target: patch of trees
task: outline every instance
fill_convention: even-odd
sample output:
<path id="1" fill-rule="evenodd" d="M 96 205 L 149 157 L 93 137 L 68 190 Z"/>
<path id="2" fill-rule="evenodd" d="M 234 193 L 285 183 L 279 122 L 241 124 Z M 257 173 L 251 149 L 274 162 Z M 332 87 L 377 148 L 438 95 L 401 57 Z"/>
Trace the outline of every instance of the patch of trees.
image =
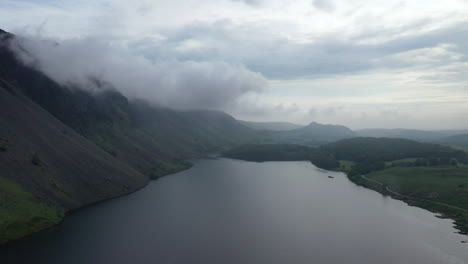
<path id="1" fill-rule="evenodd" d="M 334 156 L 329 153 L 327 153 L 318 148 L 289 144 L 251 144 L 249 145 L 244 145 L 230 150 L 223 153 L 225 157 L 259 162 L 268 161 L 310 161 L 315 165 L 321 168 L 328 169 L 333 169 L 338 167 L 339 165 Z"/>
<path id="2" fill-rule="evenodd" d="M 408 158 L 419 158 L 412 162 L 407 162 L 409 166 L 426 166 L 453 165 L 457 161 L 468 163 L 467 155 L 464 151 L 458 150 L 445 146 L 429 143 L 423 143 L 405 139 L 389 138 L 352 138 L 325 145 L 320 147 L 324 151 L 332 154 L 337 160 L 348 160 L 353 161 L 357 164 L 351 170 L 350 175 L 365 174 L 377 170 L 385 169 L 385 162 Z"/>
<path id="3" fill-rule="evenodd" d="M 241 146 L 224 152 L 224 156 L 239 159 L 251 161 L 291 161 L 308 160 L 317 166 L 326 169 L 334 169 L 339 168 L 338 160 L 348 160 L 356 163 L 349 172 L 350 176 L 364 174 L 374 171 L 385 169 L 385 162 L 410 158 L 418 158 L 413 161 L 404 161 L 398 162 L 398 166 L 406 166 L 426 166 L 455 165 L 459 162 L 468 163 L 467 154 L 463 151 L 440 145 L 427 143 L 422 143 L 410 140 L 389 138 L 351 138 L 328 144 L 317 147 L 310 147 L 298 145 L 286 144 L 258 144 Z"/>

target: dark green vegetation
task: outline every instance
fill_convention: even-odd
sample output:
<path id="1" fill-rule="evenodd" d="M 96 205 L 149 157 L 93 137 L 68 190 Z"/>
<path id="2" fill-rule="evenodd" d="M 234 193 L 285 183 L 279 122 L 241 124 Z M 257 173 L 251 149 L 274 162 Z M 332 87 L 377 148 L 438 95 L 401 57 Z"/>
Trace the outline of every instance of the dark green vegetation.
<path id="1" fill-rule="evenodd" d="M 0 177 L 0 206 L 0 242 L 7 240 L 19 238 L 38 230 L 47 228 L 60 222 L 64 214 L 58 209 L 46 205 L 37 200 L 34 196 L 27 192 L 26 192 L 17 184 L 4 178 Z"/>
<path id="2" fill-rule="evenodd" d="M 253 161 L 309 160 L 319 167 L 326 169 L 338 169 L 346 172 L 353 182 L 405 201 L 411 204 L 439 213 L 456 221 L 456 227 L 463 233 L 468 233 L 468 158 L 465 152 L 445 146 L 429 143 L 422 143 L 405 139 L 383 138 L 351 138 L 320 146 L 315 148 L 295 145 L 248 145 L 236 148 L 224 153 L 227 157 Z"/>
<path id="3" fill-rule="evenodd" d="M 319 148 L 287 144 L 259 144 L 255 145 L 245 145 L 230 150 L 223 153 L 223 155 L 230 158 L 261 162 L 264 161 L 310 161 L 317 166 L 326 169 L 335 169 L 338 165 L 337 160 L 331 155 L 323 151 Z"/>
<path id="4" fill-rule="evenodd" d="M 415 165 L 427 166 L 448 165 L 455 162 L 468 163 L 468 158 L 465 152 L 445 146 L 431 143 L 423 143 L 405 139 L 385 138 L 352 138 L 321 146 L 323 150 L 334 155 L 337 160 L 348 160 L 356 163 L 349 172 L 350 176 L 365 174 L 371 171 L 380 170 L 385 168 L 385 163 L 392 161 L 410 158 L 420 158 L 414 161 Z"/>
<path id="5" fill-rule="evenodd" d="M 414 159 L 414 163 L 429 166 L 456 164 L 459 162 L 464 163 L 468 163 L 468 158 L 465 152 L 445 146 L 429 143 L 424 143 L 403 139 L 381 138 L 350 138 L 327 144 L 316 147 L 310 147 L 298 145 L 284 144 L 253 144 L 241 146 L 223 153 L 227 157 L 255 161 L 305 160 L 310 160 L 318 166 L 327 169 L 338 168 L 341 166 L 351 169 L 348 172 L 351 176 L 358 175 L 385 168 L 385 163 L 391 161 L 399 160 L 403 163 L 402 159 L 418 157 L 418 159 Z M 339 161 L 348 161 L 344 163 L 339 164 Z M 324 157 L 321 161 L 319 156 Z M 412 161 L 410 165 L 414 165 Z"/>

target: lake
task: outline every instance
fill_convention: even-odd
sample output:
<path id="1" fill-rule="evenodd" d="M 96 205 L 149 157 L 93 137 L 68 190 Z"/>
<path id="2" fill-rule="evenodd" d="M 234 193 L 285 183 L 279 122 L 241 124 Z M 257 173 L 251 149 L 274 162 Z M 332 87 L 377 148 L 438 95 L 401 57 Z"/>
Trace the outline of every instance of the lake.
<path id="1" fill-rule="evenodd" d="M 414 207 L 354 184 L 343 173 L 324 171 L 307 162 L 274 162 L 256 163 L 225 159 L 195 160 L 195 166 L 189 170 L 154 181 L 138 192 L 89 207 L 72 214 L 59 226 L 3 248 L 0 255 L 4 260 L 0 263 L 87 263 L 96 263 L 219 264 L 233 264 L 372 263 L 425 263 L 468 263 L 468 245 L 460 243 L 468 237 L 456 233 L 451 220 L 438 218 L 428 211 Z"/>

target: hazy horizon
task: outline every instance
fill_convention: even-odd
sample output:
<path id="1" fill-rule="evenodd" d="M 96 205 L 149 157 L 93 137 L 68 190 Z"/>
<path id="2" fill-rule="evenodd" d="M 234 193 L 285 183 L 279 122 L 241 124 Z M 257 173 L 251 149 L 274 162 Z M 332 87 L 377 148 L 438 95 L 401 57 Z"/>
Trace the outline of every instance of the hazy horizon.
<path id="1" fill-rule="evenodd" d="M 112 86 L 130 98 L 142 99 L 176 109 L 207 109 L 224 111 L 241 120 L 271 122 L 289 122 L 304 125 L 313 122 L 344 125 L 353 129 L 372 128 L 398 128 L 432 130 L 468 129 L 468 15 L 468 2 L 464 0 L 432 1 L 365 1 L 319 0 L 296 1 L 270 0 L 175 1 L 111 1 L 5 0 L 0 2 L 0 27 L 21 37 L 17 44 L 26 49 L 27 53 L 18 49 L 18 54 L 23 61 L 38 68 L 57 82 L 92 90 L 95 78 Z"/>

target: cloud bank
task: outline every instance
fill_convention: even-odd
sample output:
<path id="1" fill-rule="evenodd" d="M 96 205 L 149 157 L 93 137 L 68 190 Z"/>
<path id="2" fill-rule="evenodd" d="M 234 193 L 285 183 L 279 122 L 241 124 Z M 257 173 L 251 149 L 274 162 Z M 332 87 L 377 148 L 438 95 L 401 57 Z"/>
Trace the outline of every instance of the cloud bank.
<path id="1" fill-rule="evenodd" d="M 57 82 L 65 86 L 90 90 L 95 92 L 99 90 L 96 80 L 110 85 L 131 99 L 133 98 L 146 100 L 156 104 L 182 110 L 201 109 L 223 110 L 230 106 L 235 105 L 238 99 L 249 94 L 262 92 L 267 84 L 261 74 L 250 71 L 240 64 L 230 64 L 220 61 L 189 61 L 165 60 L 151 61 L 142 56 L 136 55 L 124 47 L 117 47 L 105 41 L 91 38 L 66 40 L 59 43 L 47 40 L 36 39 L 29 37 L 19 37 L 12 43 L 12 47 L 18 56 L 25 64 L 35 67 Z"/>

